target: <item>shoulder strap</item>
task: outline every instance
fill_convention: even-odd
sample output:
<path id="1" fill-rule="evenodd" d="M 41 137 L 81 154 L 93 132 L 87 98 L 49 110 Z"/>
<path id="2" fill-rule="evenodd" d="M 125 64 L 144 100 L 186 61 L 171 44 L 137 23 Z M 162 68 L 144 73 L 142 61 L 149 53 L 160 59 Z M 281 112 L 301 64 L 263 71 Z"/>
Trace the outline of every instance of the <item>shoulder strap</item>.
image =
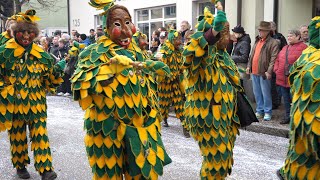
<path id="1" fill-rule="evenodd" d="M 289 64 L 288 61 L 288 50 L 289 46 L 288 44 L 286 51 L 286 60 L 285 64 Z"/>

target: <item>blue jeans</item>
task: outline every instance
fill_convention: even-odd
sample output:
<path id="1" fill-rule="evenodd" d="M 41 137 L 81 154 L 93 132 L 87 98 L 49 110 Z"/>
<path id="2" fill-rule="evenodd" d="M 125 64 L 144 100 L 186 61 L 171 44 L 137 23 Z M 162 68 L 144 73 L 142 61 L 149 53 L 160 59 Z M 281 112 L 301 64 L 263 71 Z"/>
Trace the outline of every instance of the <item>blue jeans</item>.
<path id="1" fill-rule="evenodd" d="M 290 88 L 285 87 L 281 86 L 278 86 L 279 92 L 281 92 L 282 96 L 284 100 L 285 109 L 286 113 L 285 116 L 286 120 L 288 118 L 290 118 L 290 110 L 291 106 L 292 96 L 290 92 Z"/>
<path id="2" fill-rule="evenodd" d="M 265 79 L 262 76 L 251 74 L 252 81 L 253 91 L 255 97 L 256 103 L 256 112 L 260 114 L 268 113 L 268 114 L 272 115 L 272 104 L 271 85 L 271 80 Z"/>

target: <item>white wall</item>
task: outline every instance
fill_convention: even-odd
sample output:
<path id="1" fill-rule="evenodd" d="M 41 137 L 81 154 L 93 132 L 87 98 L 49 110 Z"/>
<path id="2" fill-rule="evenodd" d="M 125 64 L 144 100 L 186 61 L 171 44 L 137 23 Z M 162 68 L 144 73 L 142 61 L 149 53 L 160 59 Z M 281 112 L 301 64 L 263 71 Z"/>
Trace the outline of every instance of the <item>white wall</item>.
<path id="1" fill-rule="evenodd" d="M 80 33 L 82 34 L 83 33 L 88 35 L 89 34 L 89 30 L 93 28 L 94 30 L 94 16 L 95 14 L 99 14 L 97 10 L 92 7 L 87 3 L 90 1 L 86 0 L 70 0 L 70 30 L 76 30 Z"/>
<path id="2" fill-rule="evenodd" d="M 282 33 L 286 38 L 289 29 L 298 29 L 301 25 L 305 24 L 309 24 L 312 18 L 312 1 L 314 0 L 302 0 L 304 1 L 298 0 L 281 0 L 279 4 L 279 14 L 278 31 Z"/>

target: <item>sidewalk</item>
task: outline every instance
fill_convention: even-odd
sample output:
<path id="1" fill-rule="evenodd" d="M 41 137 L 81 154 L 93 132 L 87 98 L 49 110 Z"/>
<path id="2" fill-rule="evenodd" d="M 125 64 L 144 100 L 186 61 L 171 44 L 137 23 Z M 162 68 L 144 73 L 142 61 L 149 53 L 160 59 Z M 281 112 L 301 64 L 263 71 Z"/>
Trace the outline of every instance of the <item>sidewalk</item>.
<path id="1" fill-rule="evenodd" d="M 276 136 L 288 138 L 289 132 L 289 124 L 283 124 L 285 125 L 280 124 L 280 122 L 284 116 L 285 112 L 283 103 L 278 109 L 274 110 L 273 109 L 272 117 L 271 121 L 264 121 L 263 119 L 259 119 L 259 122 L 251 124 L 251 125 L 245 128 L 242 128 L 248 131 Z M 175 116 L 174 112 L 170 112 L 169 115 L 169 116 L 174 117 L 176 117 Z"/>

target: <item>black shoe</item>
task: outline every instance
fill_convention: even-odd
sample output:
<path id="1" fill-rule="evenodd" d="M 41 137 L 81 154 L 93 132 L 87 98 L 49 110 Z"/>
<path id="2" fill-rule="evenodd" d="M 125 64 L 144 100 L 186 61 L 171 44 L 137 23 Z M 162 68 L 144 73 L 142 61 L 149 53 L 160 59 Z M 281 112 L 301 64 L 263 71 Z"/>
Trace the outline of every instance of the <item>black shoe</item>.
<path id="1" fill-rule="evenodd" d="M 281 174 L 280 171 L 280 169 L 278 169 L 276 175 L 277 173 L 277 175 L 280 180 L 284 180 L 284 179 Z"/>
<path id="2" fill-rule="evenodd" d="M 190 138 L 190 135 L 187 129 L 185 128 L 183 128 L 183 133 L 186 138 Z"/>
<path id="3" fill-rule="evenodd" d="M 20 169 L 17 168 L 17 174 L 19 178 L 24 179 L 29 179 L 30 177 L 30 175 L 26 168 Z"/>
<path id="4" fill-rule="evenodd" d="M 57 178 L 57 174 L 53 171 L 51 170 L 49 171 L 44 171 L 41 176 L 42 176 L 41 180 L 53 180 Z"/>
<path id="5" fill-rule="evenodd" d="M 163 126 L 165 127 L 169 127 L 167 120 L 168 119 L 164 119 L 163 122 Z"/>

